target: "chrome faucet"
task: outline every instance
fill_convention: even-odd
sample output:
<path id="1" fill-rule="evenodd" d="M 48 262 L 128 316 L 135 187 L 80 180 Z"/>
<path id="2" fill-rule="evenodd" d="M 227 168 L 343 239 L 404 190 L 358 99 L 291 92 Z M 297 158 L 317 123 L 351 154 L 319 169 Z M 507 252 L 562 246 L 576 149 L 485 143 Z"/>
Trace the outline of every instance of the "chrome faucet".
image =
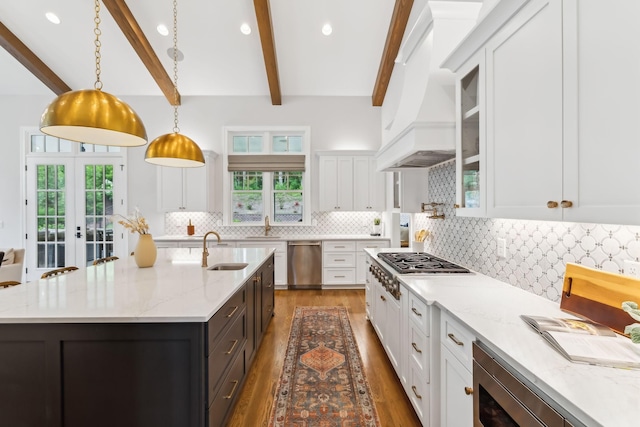
<path id="1" fill-rule="evenodd" d="M 217 238 L 217 242 L 220 243 L 221 239 L 220 235 L 217 232 L 213 231 L 209 231 L 204 235 L 203 242 L 203 246 L 202 263 L 201 267 L 208 267 L 207 259 L 209 254 L 206 243 L 207 239 L 207 238 L 210 234 L 214 234 Z"/>
<path id="2" fill-rule="evenodd" d="M 269 215 L 265 216 L 265 236 L 268 236 L 270 231 L 272 227 L 270 226 L 269 219 Z"/>

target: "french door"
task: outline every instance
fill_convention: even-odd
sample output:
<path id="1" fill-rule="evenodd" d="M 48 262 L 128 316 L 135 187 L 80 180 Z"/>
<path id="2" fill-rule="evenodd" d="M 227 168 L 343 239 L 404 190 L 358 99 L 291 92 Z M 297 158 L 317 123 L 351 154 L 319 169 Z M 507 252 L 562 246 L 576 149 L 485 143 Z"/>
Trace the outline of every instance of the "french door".
<path id="1" fill-rule="evenodd" d="M 83 266 L 92 264 L 93 260 L 112 255 L 123 255 L 126 248 L 122 233 L 114 233 L 114 214 L 125 215 L 124 194 L 124 167 L 122 158 L 115 156 L 90 156 L 35 156 L 27 158 L 26 185 L 27 192 L 26 215 L 26 253 L 27 281 L 37 280 L 44 271 L 66 266 Z"/>

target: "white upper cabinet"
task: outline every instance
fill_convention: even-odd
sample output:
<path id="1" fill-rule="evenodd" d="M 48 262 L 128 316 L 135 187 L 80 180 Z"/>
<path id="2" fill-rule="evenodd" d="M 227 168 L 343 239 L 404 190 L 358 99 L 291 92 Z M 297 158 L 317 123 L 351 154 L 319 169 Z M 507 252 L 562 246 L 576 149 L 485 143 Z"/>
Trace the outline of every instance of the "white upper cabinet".
<path id="1" fill-rule="evenodd" d="M 555 200 L 559 204 L 562 199 L 563 145 L 562 107 L 563 103 L 562 78 L 562 4 L 558 1 L 532 1 L 514 18 L 503 29 L 488 45 L 486 51 L 487 85 L 487 178 L 491 189 L 487 195 L 487 212 L 489 217 L 561 220 L 562 209 L 547 209 L 547 202 Z"/>
<path id="2" fill-rule="evenodd" d="M 629 0 L 613 2 L 605 0 L 515 0 L 499 2 L 442 65 L 456 72 L 460 83 L 485 58 L 485 75 L 480 64 L 480 88 L 484 83 L 485 103 L 479 91 L 479 166 L 480 211 L 464 210 L 469 179 L 462 170 L 471 161 L 465 161 L 465 148 L 459 144 L 457 182 L 459 213 L 492 217 L 640 225 L 640 193 L 637 189 L 640 161 L 640 128 L 636 125 L 640 112 L 640 67 L 639 54 L 640 27 L 636 22 L 640 12 L 640 2 Z M 458 139 L 473 126 L 469 123 L 458 122 Z M 483 157 L 483 122 L 486 127 L 485 138 L 486 149 Z M 481 207 L 486 196 L 486 213 Z M 460 117 L 465 118 L 459 102 Z"/>
<path id="3" fill-rule="evenodd" d="M 213 211 L 214 196 L 211 194 L 213 187 L 210 183 L 213 178 L 214 163 L 216 155 L 212 152 L 208 151 L 204 151 L 205 159 L 205 166 L 196 168 L 178 168 L 157 166 L 157 174 L 158 178 L 158 209 L 162 212 L 191 211 Z"/>
<path id="4" fill-rule="evenodd" d="M 319 153 L 319 211 L 384 211 L 386 202 L 386 185 L 384 173 L 376 171 L 376 160 L 372 152 L 368 152 L 357 155 L 358 151 L 349 151 L 344 153 L 332 152 L 325 152 Z"/>
<path id="5" fill-rule="evenodd" d="M 372 156 L 357 156 L 353 158 L 354 180 L 354 210 L 359 211 L 383 211 L 385 208 L 385 178 L 384 173 L 376 172 L 376 158 Z"/>

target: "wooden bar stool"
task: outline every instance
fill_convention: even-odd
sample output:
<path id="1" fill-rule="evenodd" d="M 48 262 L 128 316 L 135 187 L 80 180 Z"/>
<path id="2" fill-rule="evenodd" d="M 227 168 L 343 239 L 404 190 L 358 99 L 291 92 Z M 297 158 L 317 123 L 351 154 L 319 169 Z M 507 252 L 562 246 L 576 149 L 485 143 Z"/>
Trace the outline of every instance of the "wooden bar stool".
<path id="1" fill-rule="evenodd" d="M 21 282 L 15 281 L 2 281 L 4 282 L 0 282 L 0 287 L 6 288 L 7 287 L 13 286 L 21 284 Z"/>
<path id="2" fill-rule="evenodd" d="M 72 266 L 66 266 L 68 267 L 64 267 L 56 269 L 43 273 L 41 277 L 42 279 L 51 277 L 69 272 L 73 271 L 78 270 L 78 267 Z"/>
<path id="3" fill-rule="evenodd" d="M 116 256 L 108 256 L 110 257 L 106 257 L 94 260 L 93 263 L 94 266 L 97 265 L 112 261 L 118 260 L 120 258 Z"/>

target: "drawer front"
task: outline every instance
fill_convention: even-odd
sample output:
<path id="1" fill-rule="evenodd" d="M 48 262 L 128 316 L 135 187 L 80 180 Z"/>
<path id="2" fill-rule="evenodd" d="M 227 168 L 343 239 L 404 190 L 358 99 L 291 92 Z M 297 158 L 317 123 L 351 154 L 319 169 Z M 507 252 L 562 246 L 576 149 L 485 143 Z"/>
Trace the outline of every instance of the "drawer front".
<path id="1" fill-rule="evenodd" d="M 352 252 L 350 253 L 339 253 L 325 253 L 323 257 L 323 267 L 338 268 L 356 268 L 356 254 Z"/>
<path id="2" fill-rule="evenodd" d="M 355 284 L 355 269 L 325 268 L 323 271 L 323 284 Z"/>
<path id="3" fill-rule="evenodd" d="M 462 364 L 467 370 L 471 371 L 473 359 L 472 352 L 472 343 L 475 339 L 475 336 L 457 321 L 443 311 L 441 317 L 441 339 L 442 343 Z"/>
<path id="4" fill-rule="evenodd" d="M 357 242 L 356 243 L 356 248 L 357 252 L 360 252 L 367 248 L 371 249 L 376 248 L 388 248 L 389 246 L 389 241 L 359 241 Z"/>
<path id="5" fill-rule="evenodd" d="M 407 384 L 407 394 L 418 416 L 425 426 L 427 425 L 429 414 L 430 386 L 422 376 L 420 371 L 415 364 L 411 363 L 410 368 L 409 380 Z"/>
<path id="6" fill-rule="evenodd" d="M 429 326 L 429 309 L 427 305 L 413 293 L 409 293 L 409 317 L 427 337 L 430 335 Z"/>
<path id="7" fill-rule="evenodd" d="M 209 407 L 207 417 L 209 421 L 208 426 L 213 427 L 224 426 L 228 413 L 240 391 L 241 386 L 244 378 L 245 370 L 245 358 L 241 356 L 236 359 L 224 380 L 214 400 Z"/>
<path id="8" fill-rule="evenodd" d="M 410 330 L 408 346 L 408 352 L 410 356 L 410 361 L 415 364 L 416 367 L 420 372 L 427 383 L 430 383 L 429 353 L 430 355 L 429 339 L 422 331 L 418 329 L 416 325 L 410 322 Z"/>
<path id="9" fill-rule="evenodd" d="M 347 252 L 352 251 L 353 253 L 356 249 L 356 243 L 353 241 L 323 241 L 323 252 Z"/>
<path id="10" fill-rule="evenodd" d="M 246 303 L 245 292 L 245 288 L 244 286 L 237 292 L 236 292 L 208 322 L 207 327 L 207 338 L 206 355 L 208 355 L 215 346 L 216 338 L 237 318 L 242 314 Z"/>
<path id="11" fill-rule="evenodd" d="M 235 321 L 216 343 L 214 348 L 209 355 L 207 360 L 208 370 L 208 402 L 211 403 L 227 368 L 244 346 L 246 338 L 245 327 L 245 312 L 243 312 Z"/>

